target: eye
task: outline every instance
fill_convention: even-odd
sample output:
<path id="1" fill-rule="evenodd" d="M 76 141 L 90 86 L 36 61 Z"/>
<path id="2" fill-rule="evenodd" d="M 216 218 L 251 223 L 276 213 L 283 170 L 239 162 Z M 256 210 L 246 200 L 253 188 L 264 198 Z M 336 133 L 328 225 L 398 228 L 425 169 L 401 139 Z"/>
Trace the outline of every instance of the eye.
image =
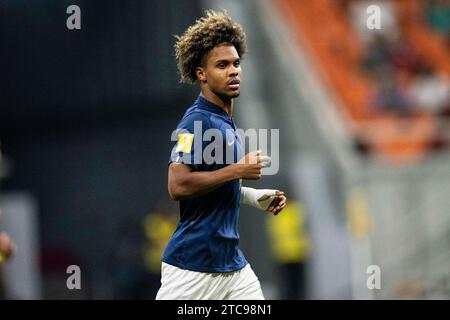
<path id="1" fill-rule="evenodd" d="M 225 63 L 219 63 L 218 66 L 220 69 L 224 69 L 226 67 Z"/>
<path id="2" fill-rule="evenodd" d="M 238 60 L 234 62 L 234 66 L 237 67 L 241 66 L 240 65 L 240 61 Z"/>

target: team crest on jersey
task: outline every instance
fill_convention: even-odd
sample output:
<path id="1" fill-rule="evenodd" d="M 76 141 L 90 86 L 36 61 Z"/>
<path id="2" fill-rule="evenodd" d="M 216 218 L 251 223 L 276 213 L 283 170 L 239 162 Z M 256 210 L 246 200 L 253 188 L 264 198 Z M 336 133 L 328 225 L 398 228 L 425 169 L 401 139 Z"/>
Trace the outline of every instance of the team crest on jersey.
<path id="1" fill-rule="evenodd" d="M 194 134 L 188 133 L 182 133 L 178 135 L 178 141 L 177 145 L 176 152 L 190 153 L 191 151 L 193 141 L 194 137 Z"/>

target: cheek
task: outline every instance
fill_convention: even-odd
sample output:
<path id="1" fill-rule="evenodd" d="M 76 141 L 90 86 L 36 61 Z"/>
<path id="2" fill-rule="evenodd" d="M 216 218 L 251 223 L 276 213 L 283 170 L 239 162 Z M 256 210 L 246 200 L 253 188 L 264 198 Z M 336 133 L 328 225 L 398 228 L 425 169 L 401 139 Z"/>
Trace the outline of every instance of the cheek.
<path id="1" fill-rule="evenodd" d="M 225 78 L 226 80 L 226 72 L 224 71 L 218 71 L 210 74 L 209 77 L 210 82 L 217 84 L 219 84 L 224 81 Z"/>

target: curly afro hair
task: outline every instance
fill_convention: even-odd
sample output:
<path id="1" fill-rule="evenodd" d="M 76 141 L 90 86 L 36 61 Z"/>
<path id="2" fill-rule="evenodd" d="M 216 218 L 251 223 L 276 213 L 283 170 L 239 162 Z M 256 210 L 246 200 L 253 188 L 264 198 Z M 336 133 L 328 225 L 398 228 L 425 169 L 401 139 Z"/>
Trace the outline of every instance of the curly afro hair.
<path id="1" fill-rule="evenodd" d="M 188 28 L 182 36 L 175 36 L 177 40 L 175 44 L 175 54 L 177 62 L 177 66 L 181 77 L 180 82 L 192 84 L 196 82 L 197 78 L 196 73 L 196 68 L 202 65 L 204 57 L 215 47 L 221 44 L 226 43 L 233 45 L 236 49 L 241 59 L 242 59 L 246 51 L 245 34 L 241 25 L 233 21 L 226 11 L 220 12 L 216 12 L 208 9 L 205 16 L 196 21 L 196 23 Z"/>

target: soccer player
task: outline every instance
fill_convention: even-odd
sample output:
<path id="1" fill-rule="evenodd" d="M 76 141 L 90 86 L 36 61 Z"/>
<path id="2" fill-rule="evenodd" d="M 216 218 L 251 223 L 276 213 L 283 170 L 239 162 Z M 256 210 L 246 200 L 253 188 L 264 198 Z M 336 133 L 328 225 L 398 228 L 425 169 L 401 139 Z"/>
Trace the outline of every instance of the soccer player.
<path id="1" fill-rule="evenodd" d="M 261 170 L 265 165 L 264 158 L 258 150 L 244 155 L 243 146 L 236 132 L 236 127 L 233 117 L 233 99 L 240 95 L 241 60 L 246 51 L 245 34 L 241 26 L 232 20 L 226 12 L 207 11 L 205 15 L 178 37 L 175 45 L 176 57 L 182 82 L 194 84 L 198 80 L 200 87 L 200 94 L 192 106 L 188 108 L 178 126 L 178 141 L 171 153 L 168 174 L 168 190 L 172 198 L 180 202 L 180 221 L 162 256 L 161 286 L 155 299 L 186 300 L 209 299 L 221 300 L 226 299 L 255 300 L 264 298 L 259 281 L 239 248 L 238 220 L 241 202 L 276 215 L 285 207 L 286 199 L 284 193 L 277 190 L 242 187 L 242 179 L 258 180 L 261 176 Z M 213 142 L 222 142 L 226 156 L 232 154 L 231 161 L 210 161 L 204 158 L 209 145 L 202 137 L 210 128 L 222 134 Z"/>

